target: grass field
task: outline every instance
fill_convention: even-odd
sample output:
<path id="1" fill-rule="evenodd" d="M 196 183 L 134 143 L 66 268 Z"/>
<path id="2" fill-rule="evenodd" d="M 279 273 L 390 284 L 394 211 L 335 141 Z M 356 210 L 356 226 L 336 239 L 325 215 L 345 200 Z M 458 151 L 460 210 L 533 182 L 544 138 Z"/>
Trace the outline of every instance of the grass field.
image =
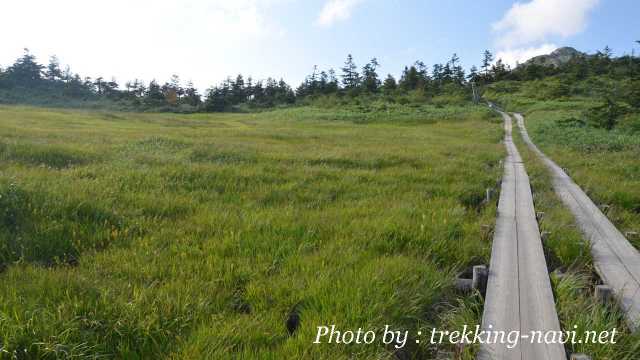
<path id="1" fill-rule="evenodd" d="M 317 325 L 336 324 L 338 328 L 380 329 L 385 325 L 415 331 L 480 318 L 472 297 L 457 295 L 451 286 L 456 273 L 475 263 L 488 263 L 491 235 L 483 225 L 494 223 L 495 208 L 482 202 L 486 188 L 495 187 L 501 171 L 498 161 L 504 157 L 500 121 L 485 110 L 471 107 L 398 110 L 370 114 L 299 108 L 254 114 L 197 115 L 137 114 L 0 107 L 0 351 L 3 358 L 160 358 L 294 358 L 323 356 L 330 358 L 390 358 L 395 350 L 378 346 L 312 345 Z M 413 344 L 404 350 L 406 356 L 450 358 L 450 349 Z M 289 335 L 285 322 L 296 324 L 294 335 Z"/>
<path id="2" fill-rule="evenodd" d="M 585 331 L 605 331 L 615 328 L 620 332 L 615 344 L 600 345 L 596 344 L 566 344 L 569 353 L 580 353 L 589 354 L 593 359 L 612 360 L 635 359 L 640 348 L 640 333 L 633 334 L 627 329 L 621 310 L 616 306 L 608 306 L 593 300 L 594 285 L 598 282 L 591 256 L 590 246 L 582 235 L 571 212 L 567 209 L 554 192 L 550 174 L 546 166 L 524 143 L 518 131 L 514 138 L 524 161 L 530 178 L 536 211 L 543 212 L 544 216 L 540 224 L 540 231 L 548 233 L 543 243 L 547 265 L 550 271 L 558 315 L 563 330 L 572 330 L 576 326 L 576 330 L 581 333 Z"/>
<path id="3" fill-rule="evenodd" d="M 607 130 L 581 123 L 589 109 L 602 103 L 602 98 L 585 83 L 575 86 L 585 86 L 581 96 L 555 96 L 553 100 L 544 94 L 544 82 L 538 85 L 507 83 L 497 85 L 485 94 L 511 111 L 524 113 L 527 130 L 535 143 L 573 178 L 597 204 L 610 206 L 605 213 L 622 232 L 640 230 L 640 131 L 640 119 L 637 113 L 630 112 L 623 116 L 614 130 Z M 551 233 L 544 244 L 547 261 L 550 269 L 565 273 L 563 278 L 552 276 L 558 314 L 563 328 L 570 329 L 575 325 L 580 329 L 601 330 L 615 328 L 624 330 L 617 344 L 602 346 L 579 344 L 569 348 L 569 352 L 580 352 L 588 354 L 595 359 L 635 359 L 640 349 L 640 335 L 628 333 L 619 308 L 615 306 L 604 306 L 593 301 L 593 287 L 599 280 L 594 271 L 589 249 L 577 227 L 571 214 L 558 199 L 553 190 L 548 170 L 517 136 L 516 139 L 529 173 L 534 193 L 536 210 L 546 213 L 540 229 Z M 640 238 L 630 235 L 629 240 L 640 249 Z"/>
<path id="4" fill-rule="evenodd" d="M 525 118 L 533 140 L 539 144 L 540 148 L 561 166 L 567 168 L 571 176 L 597 204 L 610 206 L 606 214 L 623 233 L 630 231 L 640 232 L 640 133 L 630 133 L 622 131 L 610 131 L 588 128 L 568 128 L 558 125 L 558 120 L 563 120 L 576 114 L 579 110 L 562 109 L 558 110 L 533 111 Z M 640 248 L 640 236 L 630 236 L 629 240 Z"/>
<path id="5" fill-rule="evenodd" d="M 582 120 L 589 109 L 602 103 L 602 97 L 596 95 L 567 97 L 554 100 L 540 100 L 527 96 L 526 85 L 507 93 L 489 92 L 489 96 L 504 105 L 510 111 L 523 112 L 528 131 L 535 143 L 560 166 L 567 169 L 570 176 L 587 194 L 598 205 L 609 205 L 606 214 L 622 232 L 640 232 L 640 160 L 640 114 L 631 112 L 621 117 L 615 129 L 609 130 L 588 126 L 575 122 L 574 118 Z M 640 236 L 634 235 L 628 238 L 636 247 L 640 249 Z"/>

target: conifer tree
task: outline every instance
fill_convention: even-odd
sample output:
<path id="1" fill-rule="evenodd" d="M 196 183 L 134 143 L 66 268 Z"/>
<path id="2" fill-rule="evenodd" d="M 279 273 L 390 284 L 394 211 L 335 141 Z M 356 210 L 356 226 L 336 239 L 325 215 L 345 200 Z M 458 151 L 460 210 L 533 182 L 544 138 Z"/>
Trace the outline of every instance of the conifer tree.
<path id="1" fill-rule="evenodd" d="M 23 56 L 16 60 L 14 64 L 8 68 L 5 75 L 11 83 L 29 86 L 40 81 L 42 79 L 41 75 L 44 68 L 42 65 L 38 64 L 35 57 L 25 47 Z"/>
<path id="2" fill-rule="evenodd" d="M 62 78 L 62 71 L 60 68 L 60 66 L 58 58 L 54 55 L 52 57 L 51 55 L 45 74 L 46 79 L 50 81 L 54 81 L 59 80 Z"/>
<path id="3" fill-rule="evenodd" d="M 373 58 L 370 62 L 363 67 L 363 78 L 362 83 L 364 90 L 373 93 L 377 92 L 380 85 L 380 81 L 377 74 L 376 70 L 379 64 L 376 58 Z"/>
<path id="4" fill-rule="evenodd" d="M 489 50 L 485 50 L 483 57 L 482 64 L 483 75 L 488 76 L 494 59 L 493 55 Z"/>
<path id="5" fill-rule="evenodd" d="M 397 89 L 397 83 L 395 78 L 390 74 L 388 74 L 383 83 L 382 87 L 384 92 L 388 93 L 392 92 Z"/>
<path id="6" fill-rule="evenodd" d="M 336 75 L 336 73 L 334 69 L 329 69 L 328 74 L 328 81 L 326 91 L 327 94 L 332 94 L 338 92 L 339 88 L 339 84 L 338 79 Z"/>
<path id="7" fill-rule="evenodd" d="M 342 77 L 343 84 L 346 89 L 351 90 L 357 88 L 360 82 L 360 76 L 357 71 L 357 67 L 355 63 L 351 54 L 349 54 L 346 59 L 344 67 L 341 69 L 343 73 Z"/>

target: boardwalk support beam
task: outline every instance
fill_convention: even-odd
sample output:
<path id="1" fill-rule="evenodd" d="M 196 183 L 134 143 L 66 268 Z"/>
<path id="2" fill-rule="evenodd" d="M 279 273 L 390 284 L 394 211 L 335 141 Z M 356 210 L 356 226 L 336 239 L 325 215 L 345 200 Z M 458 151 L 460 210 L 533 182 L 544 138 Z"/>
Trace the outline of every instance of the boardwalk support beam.
<path id="1" fill-rule="evenodd" d="M 580 353 L 576 353 L 578 354 L 572 354 L 570 358 L 570 360 L 591 360 L 591 356 L 590 358 L 588 355 Z"/>
<path id="2" fill-rule="evenodd" d="M 457 291 L 464 293 L 469 293 L 472 289 L 472 279 L 458 278 L 457 278 L 455 283 L 455 287 Z"/>
<path id="3" fill-rule="evenodd" d="M 487 267 L 483 265 L 473 266 L 472 289 L 477 290 L 484 296 L 486 292 L 486 290 L 488 275 Z"/>
<path id="4" fill-rule="evenodd" d="M 597 285 L 595 288 L 594 297 L 595 295 L 596 300 L 602 303 L 606 304 L 612 302 L 613 298 L 613 293 L 612 288 L 606 285 Z"/>

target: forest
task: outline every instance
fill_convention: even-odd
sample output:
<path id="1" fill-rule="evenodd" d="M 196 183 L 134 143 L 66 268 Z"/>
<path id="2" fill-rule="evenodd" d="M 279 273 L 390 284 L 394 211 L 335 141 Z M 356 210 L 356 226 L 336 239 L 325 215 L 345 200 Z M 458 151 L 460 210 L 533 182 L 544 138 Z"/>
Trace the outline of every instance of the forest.
<path id="1" fill-rule="evenodd" d="M 579 81 L 599 77 L 622 81 L 622 88 L 606 89 L 604 97 L 623 101 L 634 107 L 640 106 L 640 87 L 637 82 L 640 72 L 640 58 L 630 55 L 614 58 L 610 48 L 606 47 L 595 54 L 578 56 L 559 66 L 545 66 L 533 63 L 525 63 L 512 68 L 487 50 L 482 55 L 481 66 L 472 66 L 467 72 L 456 53 L 447 62 L 429 66 L 420 60 L 404 67 L 398 80 L 392 75 L 380 76 L 378 59 L 373 58 L 360 68 L 350 54 L 338 71 L 333 69 L 321 70 L 316 65 L 300 85 L 294 88 L 282 79 L 255 80 L 250 76 L 239 74 L 209 88 L 202 95 L 191 82 L 183 83 L 177 74 L 164 84 L 152 79 L 149 83 L 136 79 L 120 84 L 115 78 L 85 77 L 71 71 L 70 67 L 61 65 L 56 55 L 51 57 L 47 65 L 43 65 L 28 50 L 10 66 L 0 70 L 0 104 L 25 104 L 61 107 L 87 107 L 134 111 L 173 112 L 189 113 L 200 112 L 242 112 L 303 104 L 328 105 L 342 105 L 378 100 L 389 103 L 405 104 L 409 103 L 424 104 L 438 97 L 445 97 L 444 102 L 464 103 L 472 100 L 472 86 L 477 86 L 480 92 L 488 85 L 503 81 L 531 81 L 553 78 L 547 91 L 553 97 L 573 95 L 572 84 Z"/>

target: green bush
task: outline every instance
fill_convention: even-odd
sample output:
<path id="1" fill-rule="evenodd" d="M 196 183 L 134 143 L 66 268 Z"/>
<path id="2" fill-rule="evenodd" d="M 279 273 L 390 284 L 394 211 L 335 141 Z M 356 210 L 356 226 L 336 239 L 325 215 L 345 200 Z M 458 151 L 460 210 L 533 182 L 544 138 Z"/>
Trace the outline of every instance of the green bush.
<path id="1" fill-rule="evenodd" d="M 572 92 L 571 86 L 566 82 L 558 78 L 547 78 L 543 80 L 537 80 L 526 83 L 523 88 L 525 94 L 529 97 L 540 100 L 550 100 L 569 96 Z"/>
<path id="2" fill-rule="evenodd" d="M 626 111 L 623 105 L 620 104 L 607 97 L 601 105 L 595 106 L 585 111 L 584 115 L 588 124 L 597 128 L 603 128 L 607 130 L 612 130 L 617 124 L 620 118 Z"/>

